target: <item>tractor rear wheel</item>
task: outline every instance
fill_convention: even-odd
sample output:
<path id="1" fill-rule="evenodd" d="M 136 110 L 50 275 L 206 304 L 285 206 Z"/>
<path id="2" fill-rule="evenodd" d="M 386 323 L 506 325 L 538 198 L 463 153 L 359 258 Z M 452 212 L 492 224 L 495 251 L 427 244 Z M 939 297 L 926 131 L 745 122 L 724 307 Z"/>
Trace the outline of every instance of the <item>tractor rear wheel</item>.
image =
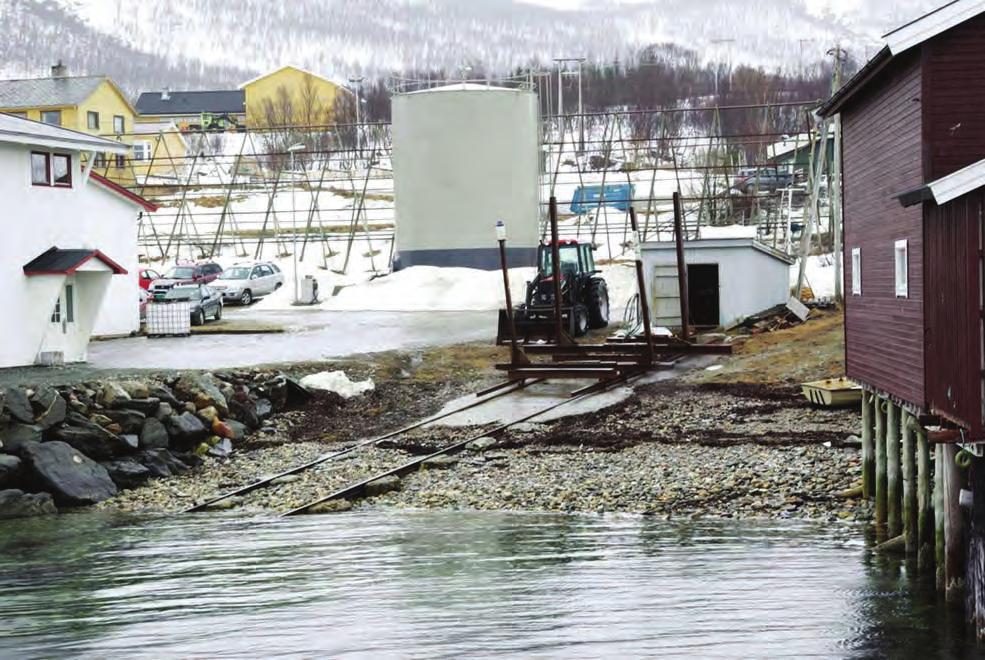
<path id="1" fill-rule="evenodd" d="M 609 323 L 610 316 L 609 301 L 607 286 L 604 280 L 598 279 L 591 281 L 588 292 L 587 301 L 588 320 L 590 328 L 597 329 L 606 327 Z"/>
<path id="2" fill-rule="evenodd" d="M 581 337 L 588 333 L 589 325 L 589 315 L 587 307 L 581 304 L 573 306 L 571 313 L 570 324 L 571 335 L 574 337 Z"/>

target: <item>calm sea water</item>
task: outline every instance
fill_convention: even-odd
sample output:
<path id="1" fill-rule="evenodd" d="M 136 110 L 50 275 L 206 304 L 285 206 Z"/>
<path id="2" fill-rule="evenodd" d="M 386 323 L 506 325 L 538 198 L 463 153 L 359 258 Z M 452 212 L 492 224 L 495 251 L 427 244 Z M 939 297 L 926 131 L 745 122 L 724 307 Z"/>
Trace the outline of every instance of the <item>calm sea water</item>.
<path id="1" fill-rule="evenodd" d="M 485 657 L 497 655 L 561 657 L 975 657 L 978 651 L 963 629 L 960 612 L 941 606 L 930 584 L 909 579 L 906 566 L 867 554 L 859 527 L 791 523 L 677 522 L 635 517 L 588 517 L 501 513 L 376 511 L 281 520 L 220 515 L 155 518 L 94 514 L 0 523 L 0 658 L 72 657 Z"/>

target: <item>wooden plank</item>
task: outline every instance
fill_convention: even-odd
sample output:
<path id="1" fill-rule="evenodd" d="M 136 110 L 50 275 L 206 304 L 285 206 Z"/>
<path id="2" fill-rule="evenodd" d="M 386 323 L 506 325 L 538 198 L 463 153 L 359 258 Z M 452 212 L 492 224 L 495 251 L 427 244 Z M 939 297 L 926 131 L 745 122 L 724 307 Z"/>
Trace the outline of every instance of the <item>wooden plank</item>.
<path id="1" fill-rule="evenodd" d="M 904 411 L 901 417 L 902 455 L 902 482 L 903 490 L 902 513 L 903 529 L 906 551 L 908 555 L 916 555 L 918 547 L 917 540 L 918 532 L 917 509 L 917 490 L 915 460 L 914 418 L 909 412 Z"/>
<path id="2" fill-rule="evenodd" d="M 873 440 L 873 394 L 863 391 L 862 402 L 862 427 L 861 431 L 862 453 L 862 469 L 863 497 L 870 500 L 874 497 L 875 463 Z"/>
<path id="3" fill-rule="evenodd" d="M 900 448 L 900 407 L 891 402 L 887 402 L 886 417 L 886 439 L 887 519 L 888 537 L 893 538 L 902 534 L 902 521 L 901 510 L 902 496 Z"/>
<path id="4" fill-rule="evenodd" d="M 878 536 L 885 537 L 887 517 L 886 430 L 886 419 L 885 402 L 877 395 L 874 399 L 874 422 L 875 432 L 874 436 L 875 454 L 875 520 Z"/>

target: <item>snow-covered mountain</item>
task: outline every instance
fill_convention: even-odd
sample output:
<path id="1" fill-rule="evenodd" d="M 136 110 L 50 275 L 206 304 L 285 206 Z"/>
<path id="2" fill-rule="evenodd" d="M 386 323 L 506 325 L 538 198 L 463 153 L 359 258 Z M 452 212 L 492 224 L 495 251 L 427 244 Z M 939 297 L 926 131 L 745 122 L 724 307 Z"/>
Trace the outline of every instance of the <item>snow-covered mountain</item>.
<path id="1" fill-rule="evenodd" d="M 169 85 L 202 87 L 231 84 L 283 63 L 292 63 L 335 77 L 430 69 L 458 70 L 464 63 L 500 73 L 558 57 L 584 56 L 599 62 L 626 58 L 643 45 L 669 42 L 695 50 L 706 61 L 733 61 L 793 70 L 822 58 L 836 43 L 852 50 L 859 60 L 874 51 L 883 32 L 940 4 L 942 0 L 736 0 L 85 0 L 0 0 L 0 73 L 8 75 L 39 75 L 59 57 L 75 72 L 105 72 L 117 78 L 132 91 Z"/>

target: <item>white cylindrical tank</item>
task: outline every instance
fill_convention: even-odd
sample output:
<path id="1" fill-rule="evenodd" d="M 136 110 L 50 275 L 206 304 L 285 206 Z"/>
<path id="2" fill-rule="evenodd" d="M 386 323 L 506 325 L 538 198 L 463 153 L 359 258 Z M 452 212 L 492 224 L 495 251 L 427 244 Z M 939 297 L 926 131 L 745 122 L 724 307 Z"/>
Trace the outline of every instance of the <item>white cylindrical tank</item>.
<path id="1" fill-rule="evenodd" d="M 396 216 L 395 269 L 417 265 L 458 266 L 493 269 L 500 266 L 496 229 L 497 220 L 506 222 L 508 257 L 511 266 L 533 265 L 539 237 L 539 123 L 537 95 L 530 90 L 464 83 L 394 95 L 392 102 L 392 147 Z"/>

